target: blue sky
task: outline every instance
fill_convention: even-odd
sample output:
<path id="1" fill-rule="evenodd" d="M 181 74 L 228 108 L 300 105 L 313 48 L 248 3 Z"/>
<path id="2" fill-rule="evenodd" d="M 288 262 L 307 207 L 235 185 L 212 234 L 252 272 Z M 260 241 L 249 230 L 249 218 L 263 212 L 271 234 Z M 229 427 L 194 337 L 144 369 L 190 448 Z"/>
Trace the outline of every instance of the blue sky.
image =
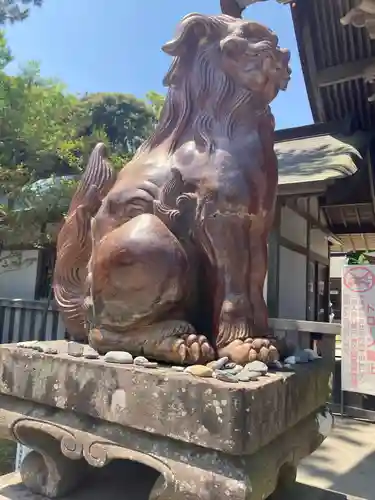
<path id="1" fill-rule="evenodd" d="M 118 92 L 131 93 L 142 98 L 149 89 L 163 93 L 162 79 L 169 65 L 169 58 L 161 52 L 160 47 L 173 36 L 178 21 L 189 12 L 198 12 L 212 14 L 219 13 L 219 0 L 45 0 L 42 9 L 33 9 L 30 18 L 7 29 L 7 37 L 18 65 L 34 59 L 40 62 L 43 76 L 60 78 L 67 84 L 70 91 L 78 93 L 91 92 Z M 275 0 L 256 4 L 246 10 L 245 17 L 259 21 L 273 29 L 278 34 L 281 46 L 288 48 L 292 51 L 292 80 L 287 91 L 280 94 L 273 104 L 278 129 L 304 125 L 312 122 L 311 114 L 300 65 L 289 7 L 277 4 Z"/>

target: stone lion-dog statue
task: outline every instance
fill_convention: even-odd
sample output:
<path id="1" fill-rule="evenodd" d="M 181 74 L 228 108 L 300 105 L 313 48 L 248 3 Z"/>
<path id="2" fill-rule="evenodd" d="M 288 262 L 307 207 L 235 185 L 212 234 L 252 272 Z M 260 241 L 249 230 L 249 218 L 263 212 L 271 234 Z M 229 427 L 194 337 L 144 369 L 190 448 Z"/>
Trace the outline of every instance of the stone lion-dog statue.
<path id="1" fill-rule="evenodd" d="M 151 136 L 116 176 L 107 159 L 104 144 L 96 145 L 74 196 L 64 225 L 58 237 L 54 285 L 55 296 L 71 339 L 87 341 L 101 353 L 116 350 L 124 350 L 165 362 L 183 364 L 206 363 L 220 356 L 227 356 L 234 362 L 243 364 L 256 359 L 271 363 L 280 357 L 276 342 L 269 334 L 267 308 L 262 293 L 267 270 L 267 238 L 272 225 L 278 180 L 277 161 L 274 151 L 274 119 L 268 106 L 280 90 L 286 89 L 290 76 L 290 51 L 279 48 L 277 36 L 261 24 L 225 15 L 209 16 L 194 13 L 186 16 L 180 24 L 175 38 L 163 47 L 163 51 L 174 58 L 164 82 L 168 90 L 160 121 Z"/>

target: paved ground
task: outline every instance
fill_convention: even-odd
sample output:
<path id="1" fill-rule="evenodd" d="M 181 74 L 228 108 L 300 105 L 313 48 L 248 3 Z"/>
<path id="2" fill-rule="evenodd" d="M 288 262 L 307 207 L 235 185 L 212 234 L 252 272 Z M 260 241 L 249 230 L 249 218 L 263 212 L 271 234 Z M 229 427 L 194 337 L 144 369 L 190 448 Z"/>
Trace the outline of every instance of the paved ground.
<path id="1" fill-rule="evenodd" d="M 336 420 L 336 425 L 332 434 L 318 450 L 301 464 L 298 476 L 298 484 L 288 493 L 278 497 L 277 500 L 375 500 L 375 424 L 362 423 L 352 420 Z M 147 494 L 156 478 L 155 474 L 146 470 L 140 483 L 138 474 L 131 474 L 133 481 L 126 480 L 126 487 L 113 484 L 113 474 L 110 481 L 105 480 L 95 487 L 94 491 L 69 496 L 69 500 L 117 500 L 121 491 L 121 498 L 129 500 L 147 500 Z M 39 496 L 30 495 L 22 489 L 13 486 L 2 488 L 12 476 L 4 477 L 5 482 L 0 480 L 0 500 L 44 500 Z M 112 495 L 107 488 L 111 484 Z M 117 479 L 122 474 L 114 474 Z"/>
<path id="2" fill-rule="evenodd" d="M 335 428 L 332 434 L 318 450 L 301 464 L 298 476 L 298 483 L 293 492 L 285 500 L 375 500 L 375 424 L 370 424 L 347 419 L 336 419 Z"/>

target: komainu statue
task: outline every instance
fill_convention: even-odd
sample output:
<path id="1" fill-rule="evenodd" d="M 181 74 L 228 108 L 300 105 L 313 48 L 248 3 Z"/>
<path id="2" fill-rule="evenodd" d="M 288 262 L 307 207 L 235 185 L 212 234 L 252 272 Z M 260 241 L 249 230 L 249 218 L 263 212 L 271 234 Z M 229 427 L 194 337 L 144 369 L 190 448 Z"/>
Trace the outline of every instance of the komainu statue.
<path id="1" fill-rule="evenodd" d="M 290 78 L 289 51 L 279 48 L 277 35 L 260 24 L 225 15 L 213 16 L 190 14 L 182 20 L 175 38 L 162 48 L 174 60 L 164 80 L 169 89 L 160 121 L 152 135 L 116 177 L 108 162 L 104 146 L 99 144 L 92 154 L 58 239 L 58 252 L 54 282 L 55 296 L 71 338 L 86 340 L 102 354 L 110 350 L 124 350 L 166 362 L 189 364 L 208 362 L 218 356 L 228 356 L 238 364 L 258 359 L 268 362 L 278 359 L 278 350 L 269 336 L 267 310 L 263 295 L 263 287 L 267 269 L 267 238 L 272 225 L 278 177 L 274 143 L 274 121 L 269 106 L 280 90 L 284 90 Z"/>

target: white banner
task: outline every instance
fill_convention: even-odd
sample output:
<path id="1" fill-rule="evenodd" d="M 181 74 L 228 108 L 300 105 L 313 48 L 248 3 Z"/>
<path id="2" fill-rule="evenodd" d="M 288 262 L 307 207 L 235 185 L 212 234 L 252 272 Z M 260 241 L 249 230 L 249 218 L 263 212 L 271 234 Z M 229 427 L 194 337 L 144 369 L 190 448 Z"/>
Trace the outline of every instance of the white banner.
<path id="1" fill-rule="evenodd" d="M 375 265 L 358 265 L 350 266 L 343 266 L 342 279 L 342 329 L 341 333 L 342 349 L 342 390 L 370 395 L 375 395 Z"/>

